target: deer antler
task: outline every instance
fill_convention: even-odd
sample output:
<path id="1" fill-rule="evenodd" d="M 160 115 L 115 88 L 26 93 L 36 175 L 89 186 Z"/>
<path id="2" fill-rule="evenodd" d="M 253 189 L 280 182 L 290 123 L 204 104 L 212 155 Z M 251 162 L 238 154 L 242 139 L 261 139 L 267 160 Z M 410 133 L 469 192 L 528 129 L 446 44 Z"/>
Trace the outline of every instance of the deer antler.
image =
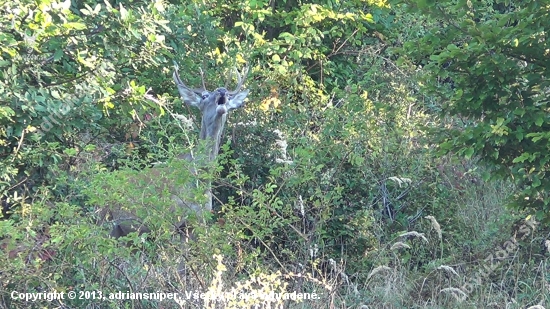
<path id="1" fill-rule="evenodd" d="M 188 87 L 181 79 L 178 72 L 179 68 L 179 66 L 174 60 L 174 66 L 175 70 L 173 74 L 173 78 L 177 85 L 185 88 L 199 95 L 202 95 L 202 92 L 206 90 L 204 78 L 204 73 L 201 68 L 200 71 L 202 83 L 202 89 L 196 89 Z"/>
<path id="2" fill-rule="evenodd" d="M 236 90 L 230 91 L 228 93 L 229 95 L 233 95 L 237 94 L 240 90 L 244 82 L 245 81 L 249 71 L 249 67 L 247 66 L 243 69 L 243 73 L 242 75 L 240 74 L 239 73 L 235 67 L 234 69 L 237 79 L 237 85 L 235 89 Z"/>

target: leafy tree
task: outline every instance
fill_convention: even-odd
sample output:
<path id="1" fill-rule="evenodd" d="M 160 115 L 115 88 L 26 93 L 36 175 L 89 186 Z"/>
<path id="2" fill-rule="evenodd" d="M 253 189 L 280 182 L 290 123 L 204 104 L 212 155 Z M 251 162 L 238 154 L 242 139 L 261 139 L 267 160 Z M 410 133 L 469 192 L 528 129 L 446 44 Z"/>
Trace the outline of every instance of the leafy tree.
<path id="1" fill-rule="evenodd" d="M 550 220 L 550 103 L 549 99 L 550 91 L 550 48 L 548 38 L 550 27 L 550 3 L 546 1 L 439 1 L 435 3 L 424 0 L 401 3 L 414 12 L 420 12 L 429 17 L 423 25 L 423 32 L 414 40 L 410 40 L 404 44 L 405 52 L 415 64 L 421 66 L 425 75 L 423 88 L 437 99 L 446 125 L 441 133 L 439 148 L 442 153 L 454 152 L 467 158 L 478 156 L 493 166 L 495 170 L 486 178 L 509 177 L 517 184 L 519 191 L 514 197 L 513 204 L 536 212 L 538 218 Z"/>

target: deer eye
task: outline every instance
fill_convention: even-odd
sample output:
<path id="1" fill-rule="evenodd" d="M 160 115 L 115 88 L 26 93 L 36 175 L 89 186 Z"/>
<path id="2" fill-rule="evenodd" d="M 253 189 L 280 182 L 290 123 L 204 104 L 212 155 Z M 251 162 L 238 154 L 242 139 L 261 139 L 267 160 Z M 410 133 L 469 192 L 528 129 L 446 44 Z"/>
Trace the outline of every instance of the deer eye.
<path id="1" fill-rule="evenodd" d="M 207 98 L 208 98 L 209 94 L 203 94 L 202 97 L 203 100 Z"/>

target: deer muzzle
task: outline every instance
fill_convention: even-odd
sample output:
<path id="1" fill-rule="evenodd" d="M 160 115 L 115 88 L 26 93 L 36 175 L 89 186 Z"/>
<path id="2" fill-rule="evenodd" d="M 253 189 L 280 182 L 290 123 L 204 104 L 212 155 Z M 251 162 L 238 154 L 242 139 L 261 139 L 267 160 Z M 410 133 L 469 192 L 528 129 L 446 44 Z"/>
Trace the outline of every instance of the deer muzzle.
<path id="1" fill-rule="evenodd" d="M 219 88 L 221 89 L 218 89 L 218 96 L 219 96 L 217 100 L 217 104 L 220 105 L 226 104 L 228 100 L 227 95 L 227 90 L 223 88 Z"/>

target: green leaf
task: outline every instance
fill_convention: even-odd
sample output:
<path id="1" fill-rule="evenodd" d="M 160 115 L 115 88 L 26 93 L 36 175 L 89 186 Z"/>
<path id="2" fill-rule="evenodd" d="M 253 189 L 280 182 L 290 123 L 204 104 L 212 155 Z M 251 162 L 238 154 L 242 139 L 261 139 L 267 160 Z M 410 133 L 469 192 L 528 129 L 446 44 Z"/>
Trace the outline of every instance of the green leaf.
<path id="1" fill-rule="evenodd" d="M 497 24 L 498 27 L 502 27 L 506 25 L 509 21 L 509 18 L 500 18 Z"/>
<path id="2" fill-rule="evenodd" d="M 471 147 L 467 148 L 466 149 L 464 152 L 465 157 L 466 159 L 470 159 L 474 153 L 474 149 Z"/>
<path id="3" fill-rule="evenodd" d="M 463 90 L 462 89 L 458 89 L 455 93 L 456 98 L 459 99 L 461 98 L 463 94 Z"/>
<path id="4" fill-rule="evenodd" d="M 515 158 L 512 162 L 514 163 L 523 162 L 528 159 L 529 159 L 530 155 L 529 153 L 522 153 L 520 156 Z"/>
<path id="5" fill-rule="evenodd" d="M 547 134 L 546 133 L 542 133 L 539 132 L 535 133 L 530 133 L 526 135 L 526 137 L 531 138 L 532 141 L 535 142 L 536 142 L 542 139 L 543 138 L 548 138 Z"/>
<path id="6" fill-rule="evenodd" d="M 524 136 L 523 132 L 516 132 L 515 134 L 517 139 L 519 140 L 517 141 L 522 141 L 524 137 Z"/>
<path id="7" fill-rule="evenodd" d="M 62 49 L 57 49 L 54 54 L 54 61 L 56 61 L 60 60 L 63 56 L 64 53 Z"/>
<path id="8" fill-rule="evenodd" d="M 67 29 L 83 30 L 87 28 L 85 24 L 76 22 L 70 22 L 66 23 L 63 23 L 62 26 Z"/>
<path id="9" fill-rule="evenodd" d="M 96 145 L 92 144 L 88 144 L 84 147 L 84 151 L 88 152 L 92 152 L 97 149 Z"/>
<path id="10" fill-rule="evenodd" d="M 68 148 L 63 151 L 63 153 L 64 153 L 70 156 L 75 156 L 77 154 L 77 150 L 74 148 Z"/>
<path id="11" fill-rule="evenodd" d="M 444 142 L 439 145 L 440 149 L 445 150 L 450 150 L 452 147 L 453 143 L 449 141 L 445 142 Z"/>
<path id="12" fill-rule="evenodd" d="M 13 116 L 15 116 L 15 112 L 9 107 L 4 107 L 0 106 L 0 119 L 4 118 L 8 119 Z"/>
<path id="13" fill-rule="evenodd" d="M 456 51 L 460 49 L 454 44 L 449 44 L 447 47 L 447 49 L 451 51 Z"/>

